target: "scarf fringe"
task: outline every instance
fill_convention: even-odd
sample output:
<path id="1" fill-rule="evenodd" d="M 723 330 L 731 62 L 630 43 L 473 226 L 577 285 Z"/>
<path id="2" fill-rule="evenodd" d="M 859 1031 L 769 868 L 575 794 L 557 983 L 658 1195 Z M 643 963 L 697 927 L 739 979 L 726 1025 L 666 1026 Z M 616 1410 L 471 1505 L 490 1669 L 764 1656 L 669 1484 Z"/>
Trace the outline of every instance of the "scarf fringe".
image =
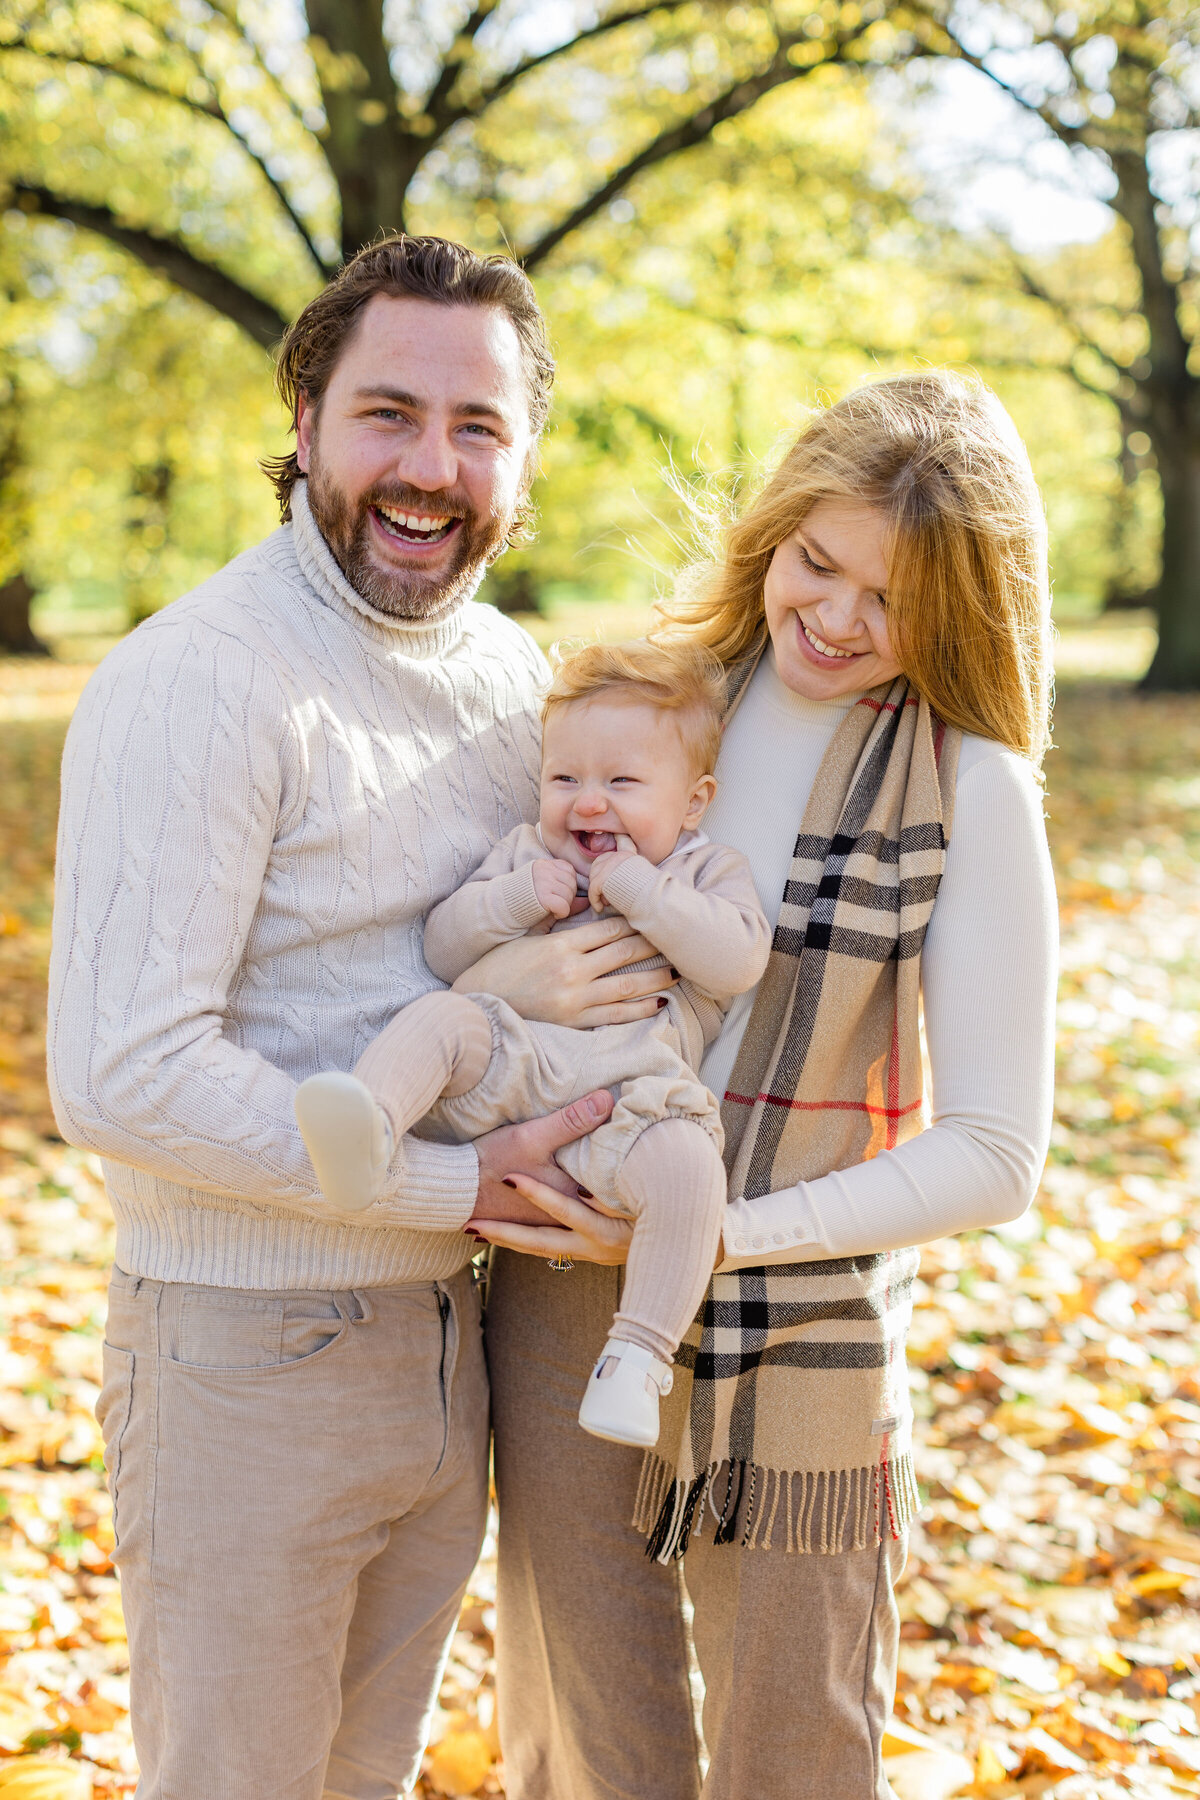
<path id="1" fill-rule="evenodd" d="M 888 1462 L 834 1471 L 781 1471 L 740 1459 L 713 1464 L 689 1482 L 676 1477 L 673 1467 L 652 1453 L 644 1458 L 632 1525 L 647 1537 L 646 1556 L 664 1565 L 682 1557 L 693 1534 L 699 1532 L 706 1505 L 714 1515 L 713 1541 L 717 1546 L 737 1542 L 745 1549 L 771 1549 L 780 1506 L 784 1508 L 786 1552 L 829 1554 L 874 1547 L 887 1539 L 897 1540 L 920 1508 L 912 1456 L 907 1453 Z"/>

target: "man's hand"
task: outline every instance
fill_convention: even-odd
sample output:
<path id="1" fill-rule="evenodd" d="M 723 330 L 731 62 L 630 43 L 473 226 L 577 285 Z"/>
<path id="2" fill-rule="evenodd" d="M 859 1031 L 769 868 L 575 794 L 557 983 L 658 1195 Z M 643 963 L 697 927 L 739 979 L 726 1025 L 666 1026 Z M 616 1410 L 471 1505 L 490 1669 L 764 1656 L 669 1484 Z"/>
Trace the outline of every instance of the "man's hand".
<path id="1" fill-rule="evenodd" d="M 573 1198 L 581 1191 L 554 1160 L 554 1151 L 592 1131 L 610 1116 L 615 1102 L 607 1090 L 598 1090 L 548 1115 L 522 1124 L 497 1128 L 474 1142 L 479 1162 L 479 1187 L 472 1219 L 543 1225 L 548 1223 L 546 1212 L 506 1183 L 507 1176 L 526 1176 Z"/>
<path id="2" fill-rule="evenodd" d="M 545 912 L 557 919 L 564 919 L 572 913 L 577 895 L 577 876 L 574 867 L 563 858 L 553 859 L 540 859 L 534 863 L 532 877 L 535 896 Z"/>
<path id="3" fill-rule="evenodd" d="M 593 910 L 599 914 L 606 904 L 604 883 L 619 867 L 633 858 L 637 853 L 632 846 L 632 840 L 622 834 L 617 841 L 621 847 L 614 851 L 605 853 L 598 857 L 592 865 L 590 871 L 588 899 Z"/>

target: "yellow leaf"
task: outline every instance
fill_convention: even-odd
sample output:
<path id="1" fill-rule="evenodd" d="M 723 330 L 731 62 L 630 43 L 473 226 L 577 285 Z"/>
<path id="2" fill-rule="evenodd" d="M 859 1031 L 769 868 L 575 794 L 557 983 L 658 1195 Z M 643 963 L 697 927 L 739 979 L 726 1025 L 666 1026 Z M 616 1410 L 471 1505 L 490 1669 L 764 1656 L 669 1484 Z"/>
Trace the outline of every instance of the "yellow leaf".
<path id="1" fill-rule="evenodd" d="M 940 1749 L 916 1752 L 886 1763 L 886 1774 L 897 1800 L 950 1800 L 951 1796 L 962 1794 L 974 1781 L 974 1771 L 971 1763 L 961 1755 Z"/>
<path id="2" fill-rule="evenodd" d="M 1104 1649 L 1097 1654 L 1097 1661 L 1100 1667 L 1110 1674 L 1118 1678 L 1122 1678 L 1130 1674 L 1132 1665 L 1118 1652 L 1110 1649 Z"/>
<path id="3" fill-rule="evenodd" d="M 433 1751 L 427 1773 L 427 1779 L 436 1792 L 449 1795 L 472 1794 L 482 1785 L 492 1765 L 492 1755 L 485 1736 L 478 1728 L 472 1726 L 448 1731 Z"/>
<path id="4" fill-rule="evenodd" d="M 1006 1783 L 1008 1779 L 1008 1772 L 991 1744 L 985 1741 L 980 1743 L 976 1758 L 974 1783 L 979 1789 Z"/>
<path id="5" fill-rule="evenodd" d="M 1076 1405 L 1068 1400 L 1065 1404 L 1067 1410 L 1075 1424 L 1098 1441 L 1131 1437 L 1135 1434 L 1132 1425 L 1109 1408 L 1097 1403 Z"/>
<path id="6" fill-rule="evenodd" d="M 111 1592 L 104 1597 L 98 1609 L 93 1633 L 102 1643 L 119 1642 L 125 1638 L 126 1632 L 119 1592 Z"/>
<path id="7" fill-rule="evenodd" d="M 1167 1569 L 1154 1569 L 1130 1578 L 1129 1586 L 1141 1597 L 1156 1593 L 1177 1591 L 1195 1578 L 1195 1573 L 1181 1570 Z"/>
<path id="8" fill-rule="evenodd" d="M 885 1729 L 880 1748 L 882 1757 L 891 1757 L 919 1750 L 934 1750 L 938 1748 L 937 1741 L 920 1731 L 893 1717 L 889 1721 Z"/>
<path id="9" fill-rule="evenodd" d="M 63 1760 L 30 1756 L 17 1758 L 0 1765 L 0 1797 L 4 1800 L 92 1800 L 93 1789 L 90 1777 L 80 1765 Z"/>

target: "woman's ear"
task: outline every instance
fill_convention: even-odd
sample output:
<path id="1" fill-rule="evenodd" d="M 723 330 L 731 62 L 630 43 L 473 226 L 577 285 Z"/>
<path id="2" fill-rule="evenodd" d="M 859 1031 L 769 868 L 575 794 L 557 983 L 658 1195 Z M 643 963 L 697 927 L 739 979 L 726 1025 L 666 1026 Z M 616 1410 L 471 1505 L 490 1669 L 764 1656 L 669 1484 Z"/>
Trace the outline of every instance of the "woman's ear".
<path id="1" fill-rule="evenodd" d="M 715 795 L 717 788 L 716 779 L 710 774 L 705 774 L 698 779 L 692 789 L 683 823 L 686 828 L 693 829 L 697 826 Z"/>

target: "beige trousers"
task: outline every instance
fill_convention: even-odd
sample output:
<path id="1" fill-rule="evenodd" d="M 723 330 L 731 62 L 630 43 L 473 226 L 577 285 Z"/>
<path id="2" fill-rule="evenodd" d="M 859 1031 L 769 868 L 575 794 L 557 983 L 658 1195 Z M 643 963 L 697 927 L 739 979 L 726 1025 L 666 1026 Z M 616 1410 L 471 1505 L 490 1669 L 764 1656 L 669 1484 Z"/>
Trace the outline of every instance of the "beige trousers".
<path id="1" fill-rule="evenodd" d="M 476 1295 L 468 1270 L 446 1282 L 343 1293 L 248 1292 L 135 1279 L 113 1273 L 99 1416 L 114 1507 L 118 1565 L 130 1645 L 134 1736 L 141 1769 L 138 1800 L 384 1800 L 412 1790 L 460 1600 L 480 1547 L 486 1517 L 488 1397 Z"/>
<path id="2" fill-rule="evenodd" d="M 683 1570 L 694 1609 L 693 1640 L 705 1684 L 704 1732 L 711 1763 L 701 1788 L 677 1572 L 646 1560 L 644 1541 L 630 1526 L 641 1453 L 581 1437 L 575 1421 L 575 1401 L 597 1327 L 618 1302 L 618 1271 L 586 1264 L 559 1275 L 538 1260 L 498 1251 L 493 1259 L 486 1328 L 493 1392 L 496 1478 L 500 1509 L 498 1692 L 508 1800 L 697 1800 L 834 1800 L 890 1800 L 879 1749 L 894 1690 L 899 1623 L 892 1589 L 904 1562 L 904 1543 L 828 1557 L 693 1542 Z"/>

